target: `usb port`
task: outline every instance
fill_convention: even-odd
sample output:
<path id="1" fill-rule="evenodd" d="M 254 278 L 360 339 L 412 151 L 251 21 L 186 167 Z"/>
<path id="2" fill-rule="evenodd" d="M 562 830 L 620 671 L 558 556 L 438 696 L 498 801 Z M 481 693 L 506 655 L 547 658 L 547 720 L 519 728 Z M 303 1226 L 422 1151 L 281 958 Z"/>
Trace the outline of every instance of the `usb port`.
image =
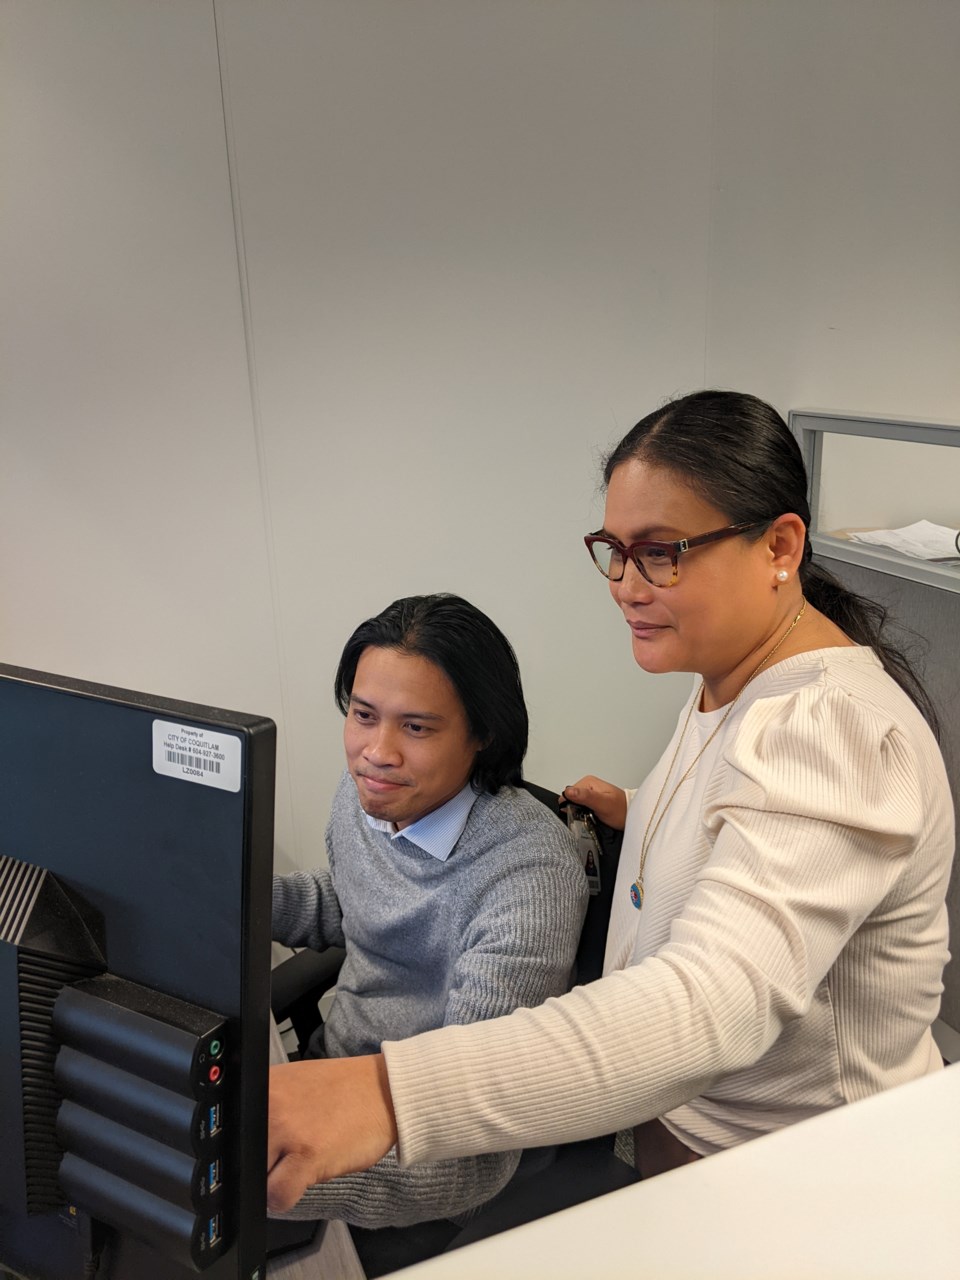
<path id="1" fill-rule="evenodd" d="M 221 1240 L 222 1228 L 221 1214 L 217 1213 L 211 1217 L 207 1225 L 207 1243 L 208 1247 L 213 1247 Z"/>
<path id="2" fill-rule="evenodd" d="M 221 1128 L 221 1103 L 216 1103 L 209 1106 L 208 1111 L 208 1136 L 212 1137 L 219 1133 Z"/>
<path id="3" fill-rule="evenodd" d="M 221 1162 L 219 1158 L 209 1161 L 207 1179 L 207 1188 L 208 1194 L 212 1194 L 220 1187 L 221 1181 Z"/>

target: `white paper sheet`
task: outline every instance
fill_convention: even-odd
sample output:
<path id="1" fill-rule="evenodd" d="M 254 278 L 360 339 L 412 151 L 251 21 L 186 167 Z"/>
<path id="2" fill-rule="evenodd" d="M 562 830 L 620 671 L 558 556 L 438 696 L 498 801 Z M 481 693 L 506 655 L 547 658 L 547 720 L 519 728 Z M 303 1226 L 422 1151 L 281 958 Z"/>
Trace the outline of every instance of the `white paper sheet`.
<path id="1" fill-rule="evenodd" d="M 907 555 L 927 560 L 937 560 L 960 557 L 957 542 L 958 530 L 935 524 L 924 519 L 907 526 L 894 530 L 876 530 L 851 532 L 847 535 L 851 540 L 885 546 Z"/>

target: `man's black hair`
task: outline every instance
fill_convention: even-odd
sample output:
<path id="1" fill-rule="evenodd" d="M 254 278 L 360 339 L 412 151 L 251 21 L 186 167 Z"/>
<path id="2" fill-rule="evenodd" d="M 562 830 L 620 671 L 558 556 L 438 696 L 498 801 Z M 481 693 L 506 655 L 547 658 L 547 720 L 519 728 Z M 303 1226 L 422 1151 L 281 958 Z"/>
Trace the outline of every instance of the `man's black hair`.
<path id="1" fill-rule="evenodd" d="M 449 679 L 461 701 L 472 737 L 481 744 L 470 779 L 474 791 L 495 794 L 503 784 L 520 785 L 522 778 L 522 763 L 528 743 L 528 718 L 516 655 L 507 638 L 484 613 L 457 595 L 444 593 L 402 598 L 359 625 L 345 645 L 336 674 L 334 688 L 336 704 L 346 715 L 359 660 L 364 650 L 372 646 L 423 657 L 438 666 Z"/>

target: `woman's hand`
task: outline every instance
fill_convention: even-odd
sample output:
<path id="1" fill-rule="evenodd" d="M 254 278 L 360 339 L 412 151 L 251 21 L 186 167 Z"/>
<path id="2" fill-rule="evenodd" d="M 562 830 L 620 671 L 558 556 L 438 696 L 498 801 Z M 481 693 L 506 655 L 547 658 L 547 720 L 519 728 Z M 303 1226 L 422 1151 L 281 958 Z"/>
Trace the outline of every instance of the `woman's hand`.
<path id="1" fill-rule="evenodd" d="M 623 789 L 589 774 L 563 790 L 562 797 L 584 808 L 590 809 L 601 822 L 616 830 L 624 830 L 627 813 L 627 798 Z"/>
<path id="2" fill-rule="evenodd" d="M 380 1054 L 366 1057 L 313 1060 L 274 1066 L 270 1069 L 269 1099 L 267 1209 L 276 1214 L 291 1209 L 310 1185 L 371 1167 L 397 1142 L 397 1129 L 384 1057 Z"/>

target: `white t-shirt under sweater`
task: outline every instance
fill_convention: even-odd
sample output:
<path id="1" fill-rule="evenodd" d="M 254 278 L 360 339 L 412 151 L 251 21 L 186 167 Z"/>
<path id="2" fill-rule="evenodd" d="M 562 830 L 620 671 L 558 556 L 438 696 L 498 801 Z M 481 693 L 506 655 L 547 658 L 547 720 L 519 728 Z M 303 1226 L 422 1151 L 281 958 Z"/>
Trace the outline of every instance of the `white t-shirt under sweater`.
<path id="1" fill-rule="evenodd" d="M 650 812 L 674 753 L 687 706 L 663 758 L 630 804 L 611 918 L 604 979 L 507 1018 L 384 1045 L 398 1125 L 400 1162 L 577 1139 L 661 1116 L 683 1142 L 704 1155 L 940 1068 L 930 1028 L 939 1008 L 942 971 L 948 957 L 945 895 L 953 849 L 953 805 L 940 752 L 923 718 L 866 647 L 823 649 L 777 662 L 753 680 L 677 794 L 652 842 L 645 869 L 643 911 L 637 912 L 628 898 Z M 663 800 L 724 716 L 694 710 Z"/>

